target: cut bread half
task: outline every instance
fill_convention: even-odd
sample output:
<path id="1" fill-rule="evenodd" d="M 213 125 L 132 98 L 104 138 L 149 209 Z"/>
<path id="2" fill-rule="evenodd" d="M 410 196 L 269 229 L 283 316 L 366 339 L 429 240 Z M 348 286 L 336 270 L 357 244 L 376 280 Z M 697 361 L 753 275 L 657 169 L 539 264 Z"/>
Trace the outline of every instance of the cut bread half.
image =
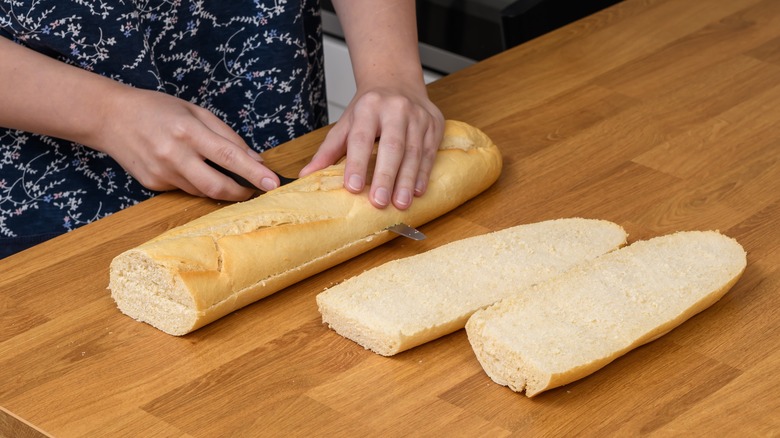
<path id="1" fill-rule="evenodd" d="M 339 334 L 381 355 L 390 356 L 463 328 L 469 316 L 480 308 L 490 305 L 516 291 L 561 274 L 578 264 L 620 247 L 626 243 L 626 233 L 619 225 L 601 220 L 570 218 L 518 226 L 453 242 L 424 253 L 384 264 L 334 286 L 318 295 L 317 302 L 323 321 Z"/>
<path id="2" fill-rule="evenodd" d="M 576 267 L 563 275 L 529 288 L 514 288 L 514 295 L 474 314 L 466 325 L 468 338 L 481 365 L 492 380 L 530 397 L 549 389 L 564 385 L 591 374 L 627 352 L 661 336 L 720 299 L 739 279 L 746 266 L 746 253 L 735 240 L 713 231 L 692 231 L 677 233 L 637 242 Z"/>

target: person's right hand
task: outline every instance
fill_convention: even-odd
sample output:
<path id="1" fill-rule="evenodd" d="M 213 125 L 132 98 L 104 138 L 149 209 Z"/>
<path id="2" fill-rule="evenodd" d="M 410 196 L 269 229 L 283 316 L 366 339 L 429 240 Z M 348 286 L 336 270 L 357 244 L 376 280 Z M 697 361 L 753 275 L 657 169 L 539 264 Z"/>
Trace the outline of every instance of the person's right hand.
<path id="1" fill-rule="evenodd" d="M 252 195 L 253 190 L 243 187 L 204 162 L 208 160 L 243 177 L 262 190 L 267 191 L 279 187 L 278 177 L 263 165 L 259 155 L 246 145 L 242 138 L 216 116 L 206 109 L 164 93 L 127 87 L 110 105 L 105 122 L 95 138 L 95 148 L 109 154 L 143 185 L 151 190 L 162 191 L 179 188 L 193 195 L 232 201 L 246 199 Z"/>
<path id="2" fill-rule="evenodd" d="M 279 185 L 278 176 L 261 164 L 259 156 L 248 147 L 241 137 L 211 112 L 196 105 L 163 93 L 130 87 L 108 78 L 53 59 L 0 37 L 0 126 L 70 140 L 108 154 L 147 188 L 158 191 L 180 188 L 194 195 L 233 201 L 248 199 L 254 190 L 244 188 L 206 163 L 206 159 L 243 177 L 262 190 L 271 190 Z"/>

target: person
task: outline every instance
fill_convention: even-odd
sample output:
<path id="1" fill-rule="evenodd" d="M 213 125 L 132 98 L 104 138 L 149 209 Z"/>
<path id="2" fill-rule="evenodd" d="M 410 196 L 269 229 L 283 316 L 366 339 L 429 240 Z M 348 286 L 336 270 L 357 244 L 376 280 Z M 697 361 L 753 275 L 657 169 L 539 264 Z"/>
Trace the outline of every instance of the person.
<path id="1" fill-rule="evenodd" d="M 209 161 L 245 178 L 263 191 L 273 190 L 281 183 L 257 154 L 328 123 L 318 0 L 245 0 L 226 2 L 205 0 L 129 1 L 0 0 L 0 257 L 4 257 L 142 201 L 162 191 L 180 189 L 193 195 L 228 201 L 246 200 L 256 193 L 216 170 Z M 356 95 L 299 176 L 304 176 L 346 157 L 344 187 L 353 193 L 362 193 L 370 183 L 369 200 L 375 207 L 404 209 L 425 192 L 444 124 L 442 113 L 428 98 L 418 55 L 414 0 L 335 0 L 334 5 L 344 29 L 357 85 Z M 373 170 L 368 167 L 377 137 L 378 150 Z"/>

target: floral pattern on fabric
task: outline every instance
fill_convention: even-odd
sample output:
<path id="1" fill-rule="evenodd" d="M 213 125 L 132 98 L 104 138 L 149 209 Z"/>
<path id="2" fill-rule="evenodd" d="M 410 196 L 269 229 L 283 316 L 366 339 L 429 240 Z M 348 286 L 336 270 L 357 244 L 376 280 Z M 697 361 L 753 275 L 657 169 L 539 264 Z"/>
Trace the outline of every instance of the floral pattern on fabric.
<path id="1" fill-rule="evenodd" d="M 0 36 L 72 65 L 136 87 L 165 92 L 209 109 L 240 134 L 254 150 L 264 151 L 328 123 L 318 0 L 134 0 L 0 0 Z M 0 257 L 111 214 L 153 196 L 106 154 L 63 140 L 0 127 Z"/>

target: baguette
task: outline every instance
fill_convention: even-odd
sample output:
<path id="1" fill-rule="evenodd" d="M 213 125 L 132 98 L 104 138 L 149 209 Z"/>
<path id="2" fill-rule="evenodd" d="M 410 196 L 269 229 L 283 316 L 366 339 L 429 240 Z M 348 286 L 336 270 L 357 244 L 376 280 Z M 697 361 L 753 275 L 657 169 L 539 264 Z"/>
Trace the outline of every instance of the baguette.
<path id="1" fill-rule="evenodd" d="M 389 262 L 350 279 L 319 294 L 316 301 L 324 322 L 341 335 L 380 355 L 390 356 L 463 328 L 469 316 L 478 309 L 494 303 L 513 291 L 560 274 L 579 263 L 620 247 L 626 242 L 626 232 L 619 226 L 608 221 L 575 218 L 555 220 L 518 226 L 453 242 L 421 254 Z"/>
<path id="2" fill-rule="evenodd" d="M 736 241 L 717 232 L 690 231 L 677 233 L 637 242 L 577 267 L 565 274 L 535 287 L 518 290 L 517 294 L 474 314 L 466 324 L 468 338 L 478 360 L 489 377 L 496 382 L 531 397 L 543 391 L 569 383 L 593 373 L 627 352 L 661 336 L 720 299 L 738 280 L 746 266 L 746 253 Z"/>
<path id="3" fill-rule="evenodd" d="M 400 222 L 416 227 L 449 211 L 482 192 L 497 180 L 502 166 L 500 151 L 483 132 L 462 122 L 447 121 L 443 138 L 425 195 L 416 199 L 410 208 L 403 211 L 390 207 L 381 210 L 373 207 L 367 197 L 368 187 L 358 196 L 343 189 L 343 163 L 332 166 L 245 202 L 233 204 L 166 232 L 142 245 L 118 255 L 111 263 L 109 289 L 120 311 L 172 335 L 186 334 L 240 308 L 379 245 L 396 236 L 385 229 Z"/>

